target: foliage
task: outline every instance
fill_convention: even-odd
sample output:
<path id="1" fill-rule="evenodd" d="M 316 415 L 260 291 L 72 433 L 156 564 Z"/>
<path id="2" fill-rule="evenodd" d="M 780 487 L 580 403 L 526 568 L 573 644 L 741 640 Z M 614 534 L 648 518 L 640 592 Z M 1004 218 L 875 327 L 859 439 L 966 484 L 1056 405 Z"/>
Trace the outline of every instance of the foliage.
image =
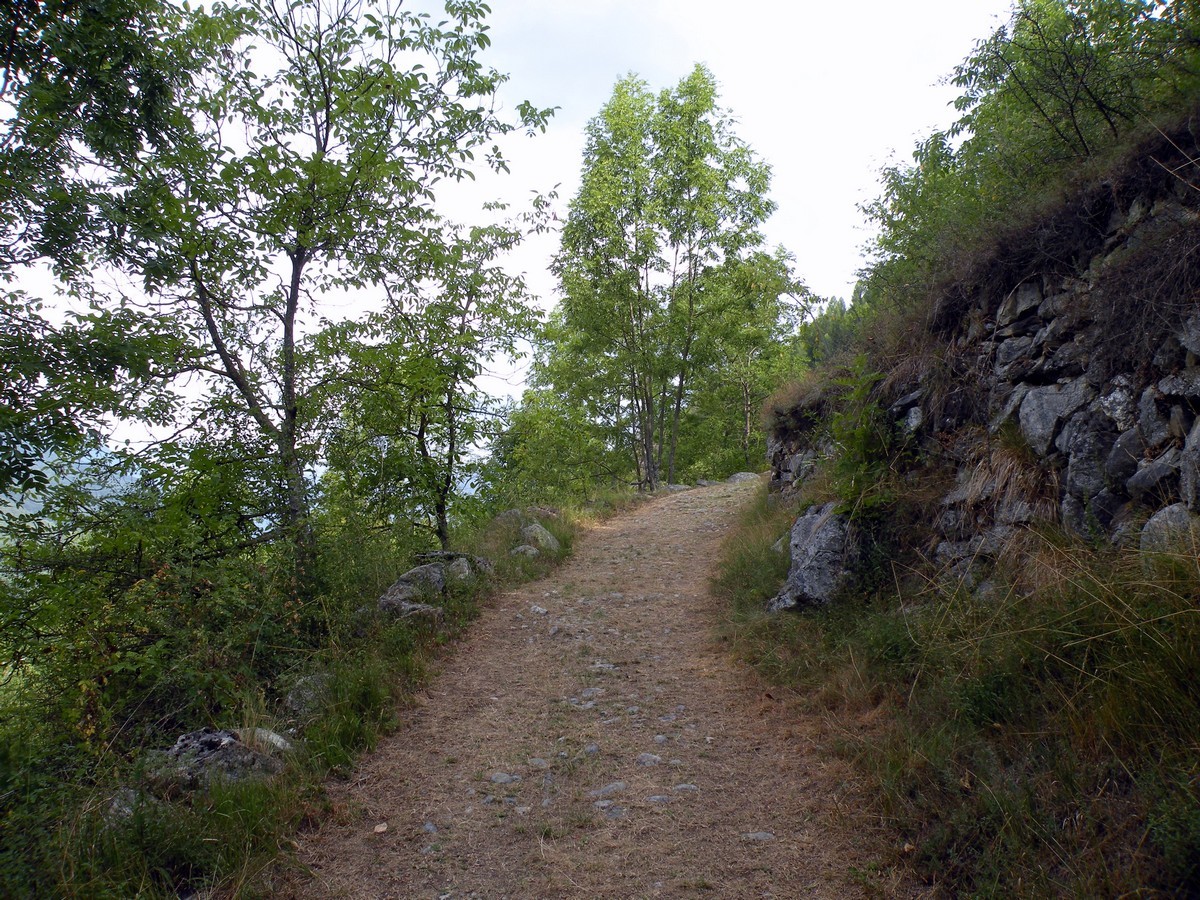
<path id="1" fill-rule="evenodd" d="M 975 255 L 984 254 L 1000 232 L 1040 214 L 1042 205 L 1056 201 L 1081 173 L 1089 171 L 1164 121 L 1188 113 L 1200 92 L 1199 23 L 1193 3 L 1160 4 L 1135 0 L 1021 0 L 1008 23 L 979 43 L 950 79 L 961 91 L 955 105 L 962 115 L 948 131 L 934 133 L 916 146 L 912 164 L 890 166 L 883 171 L 883 195 L 864 209 L 879 230 L 873 246 L 876 259 L 863 274 L 861 301 L 869 305 L 926 305 Z"/>
<path id="2" fill-rule="evenodd" d="M 295 550 L 297 588 L 312 590 L 313 549 L 309 472 L 319 461 L 312 392 L 323 376 L 320 357 L 305 354 L 303 335 L 318 300 L 331 292 L 418 281 L 455 249 L 438 247 L 439 230 L 431 204 L 436 181 L 468 177 L 476 148 L 517 126 L 494 115 L 488 101 L 504 78 L 476 58 L 488 43 L 479 3 L 450 4 L 451 21 L 437 25 L 414 13 L 335 1 L 307 5 L 262 1 L 242 7 L 215 6 L 212 15 L 196 14 L 193 38 L 212 59 L 198 90 L 186 98 L 185 111 L 197 124 L 198 140 L 174 153 L 158 153 L 150 170 L 133 179 L 123 221 L 137 250 L 132 264 L 158 303 L 167 298 L 172 322 L 193 346 L 179 370 L 203 381 L 203 394 L 194 404 L 190 441 L 226 443 L 232 433 L 244 437 L 244 466 L 256 468 L 269 500 L 257 514 L 271 519 Z M 521 124 L 537 129 L 549 114 L 521 105 Z M 256 46 L 268 47 L 281 63 L 276 70 L 255 63 Z M 493 153 L 486 162 L 499 169 L 504 161 Z"/>
<path id="3" fill-rule="evenodd" d="M 470 475 L 498 410 L 477 379 L 497 355 L 513 355 L 536 319 L 521 279 L 505 275 L 498 259 L 545 220 L 541 212 L 504 224 L 452 227 L 433 212 L 437 182 L 470 177 L 476 164 L 505 168 L 492 139 L 518 128 L 537 131 L 550 113 L 521 103 L 512 122 L 496 113 L 495 91 L 506 79 L 480 59 L 489 44 L 482 3 L 450 2 L 445 22 L 372 2 L 163 5 L 143 0 L 5 5 L 3 180 L 1 278 L 11 283 L 42 262 L 62 281 L 56 298 L 7 289 L 0 298 L 0 754 L 0 894 L 16 896 L 172 895 L 217 884 L 235 893 L 306 811 L 322 773 L 347 763 L 389 725 L 397 694 L 422 676 L 427 658 L 469 619 L 489 584 L 481 582 L 446 597 L 448 631 L 368 616 L 362 610 L 424 551 L 468 540 Z M 207 724 L 237 728 L 261 722 L 306 733 L 306 746 L 278 787 L 142 803 L 129 821 L 110 817 L 110 800 L 120 786 L 136 785 L 142 753 Z M 327 674 L 330 695 L 311 720 L 289 719 L 283 700 L 298 677 Z M 356 321 L 326 321 L 327 301 L 352 294 L 377 310 Z M 554 561 L 499 566 L 501 579 L 535 574 Z M 112 447 L 115 428 L 139 438 L 137 446 Z"/>
<path id="4" fill-rule="evenodd" d="M 484 465 L 482 480 L 486 497 L 497 504 L 504 505 L 536 501 L 561 502 L 571 499 L 591 500 L 598 490 L 624 487 L 631 479 L 627 458 L 621 452 L 622 435 L 590 414 L 598 398 L 593 395 L 579 403 L 574 392 L 564 396 L 551 389 L 539 388 L 526 391 L 519 406 L 508 414 L 504 431 L 493 445 L 491 455 Z M 585 384 L 576 384 L 586 391 Z"/>
<path id="5" fill-rule="evenodd" d="M 763 253 L 759 227 L 774 207 L 765 197 L 770 171 L 734 133 L 732 114 L 717 105 L 717 85 L 710 72 L 699 65 L 675 87 L 655 95 L 634 75 L 618 81 L 610 99 L 588 126 L 581 187 L 572 201 L 555 267 L 564 296 L 543 336 L 533 375 L 535 390 L 527 394 L 505 444 L 507 457 L 519 460 L 526 477 L 553 485 L 555 491 L 586 490 L 603 480 L 653 489 L 686 473 L 691 477 L 722 475 L 754 465 L 763 448 L 754 413 L 781 364 L 779 338 L 792 327 L 809 294 L 791 273 L 791 258 L 783 251 Z M 552 462 L 557 445 L 569 445 L 570 464 Z"/>
<path id="6" fill-rule="evenodd" d="M 834 382 L 842 389 L 836 408 L 829 417 L 827 428 L 831 446 L 830 477 L 832 488 L 842 502 L 845 511 L 855 518 L 869 516 L 893 500 L 887 475 L 889 468 L 894 462 L 894 438 L 892 421 L 876 400 L 873 390 L 882 376 L 869 370 L 866 358 L 860 355 L 849 372 Z"/>
<path id="7" fill-rule="evenodd" d="M 18 0 L 0 8 L 0 32 L 4 33 L 0 101 L 7 111 L 0 145 L 0 279 L 8 285 L 27 267 L 43 261 L 64 276 L 84 272 L 87 257 L 120 258 L 124 246 L 111 229 L 111 206 L 119 193 L 115 173 L 137 171 L 150 154 L 188 141 L 191 127 L 177 105 L 199 63 L 187 47 L 174 40 L 182 17 L 176 9 L 153 0 L 114 0 L 33 2 Z M 0 493 L 39 488 L 48 482 L 44 459 L 76 453 L 106 416 L 136 413 L 162 418 L 164 401 L 152 378 L 162 361 L 174 358 L 179 348 L 168 328 L 124 304 L 56 316 L 45 314 L 48 298 L 6 288 L 0 292 Z"/>
<path id="8" fill-rule="evenodd" d="M 383 521 L 409 521 L 432 530 L 444 549 L 450 542 L 451 504 L 465 505 L 479 471 L 479 463 L 470 459 L 497 433 L 502 414 L 496 403 L 478 387 L 478 378 L 497 355 L 518 356 L 518 341 L 535 330 L 539 319 L 521 277 L 508 276 L 495 257 L 516 245 L 523 235 L 513 226 L 492 226 L 450 230 L 444 247 L 431 251 L 427 283 L 390 288 L 388 310 L 355 323 L 332 326 L 316 341 L 317 356 L 342 360 L 337 373 L 328 377 L 316 405 L 325 421 L 325 455 L 331 470 Z"/>

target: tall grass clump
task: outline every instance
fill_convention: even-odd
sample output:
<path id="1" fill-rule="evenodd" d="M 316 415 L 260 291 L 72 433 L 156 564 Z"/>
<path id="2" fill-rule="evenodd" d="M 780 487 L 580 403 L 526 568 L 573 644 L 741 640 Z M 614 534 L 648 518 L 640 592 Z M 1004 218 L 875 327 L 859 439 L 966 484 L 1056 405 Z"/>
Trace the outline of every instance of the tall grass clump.
<path id="1" fill-rule="evenodd" d="M 779 568 L 768 564 L 775 526 L 765 527 L 764 513 L 753 513 L 727 547 L 727 567 L 719 583 L 732 602 L 727 637 L 766 677 L 795 689 L 840 734 L 835 746 L 857 763 L 875 788 L 878 814 L 891 823 L 916 872 L 950 896 L 1023 897 L 1064 896 L 1195 896 L 1200 889 L 1200 746 L 1196 739 L 1200 708 L 1200 558 L 1193 547 L 1158 555 L 1087 545 L 1051 529 L 1030 535 L 1021 553 L 1000 561 L 983 587 L 972 592 L 928 566 L 901 571 L 870 594 L 852 596 L 827 609 L 767 616 L 761 605 Z M 758 584 L 742 573 L 764 565 Z"/>

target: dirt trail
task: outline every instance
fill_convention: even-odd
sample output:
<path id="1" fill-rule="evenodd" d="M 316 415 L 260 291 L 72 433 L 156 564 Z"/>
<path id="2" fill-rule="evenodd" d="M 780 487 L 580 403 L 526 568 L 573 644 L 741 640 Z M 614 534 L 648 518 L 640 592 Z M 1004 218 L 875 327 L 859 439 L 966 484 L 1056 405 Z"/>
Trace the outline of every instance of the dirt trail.
<path id="1" fill-rule="evenodd" d="M 296 897 L 400 898 L 853 897 L 902 893 L 877 872 L 870 876 L 872 831 L 861 815 L 840 763 L 817 750 L 818 726 L 788 712 L 714 642 L 713 629 L 722 611 L 707 589 L 720 542 L 754 484 L 726 484 L 665 496 L 592 529 L 577 542 L 574 557 L 549 577 L 507 593 L 489 607 L 396 733 L 362 764 L 351 781 L 331 788 L 342 815 L 300 839 L 300 859 L 312 876 L 284 893 Z"/>

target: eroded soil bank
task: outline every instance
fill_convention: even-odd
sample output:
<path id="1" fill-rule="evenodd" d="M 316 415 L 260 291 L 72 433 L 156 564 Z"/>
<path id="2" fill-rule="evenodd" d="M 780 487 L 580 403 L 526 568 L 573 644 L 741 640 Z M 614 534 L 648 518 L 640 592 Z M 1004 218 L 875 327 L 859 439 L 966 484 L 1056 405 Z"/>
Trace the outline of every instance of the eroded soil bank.
<path id="1" fill-rule="evenodd" d="M 713 639 L 722 610 L 707 588 L 721 541 L 755 484 L 724 484 L 665 496 L 593 528 L 578 541 L 574 556 L 552 576 L 502 595 L 484 614 L 392 736 L 347 781 L 330 786 L 338 813 L 318 830 L 300 836 L 300 862 L 310 871 L 283 890 L 283 896 L 370 898 L 854 897 L 907 895 L 889 873 L 875 868 L 879 840 L 842 763 L 820 749 L 821 727 L 775 699 Z"/>

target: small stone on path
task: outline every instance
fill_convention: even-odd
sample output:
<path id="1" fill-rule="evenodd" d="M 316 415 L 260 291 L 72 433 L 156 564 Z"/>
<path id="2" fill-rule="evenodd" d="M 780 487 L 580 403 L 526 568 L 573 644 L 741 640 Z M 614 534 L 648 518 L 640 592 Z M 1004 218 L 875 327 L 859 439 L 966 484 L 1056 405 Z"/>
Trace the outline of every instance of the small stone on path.
<path id="1" fill-rule="evenodd" d="M 589 796 L 597 798 L 606 798 L 626 790 L 627 786 L 625 782 L 621 781 L 616 781 L 590 792 Z"/>

